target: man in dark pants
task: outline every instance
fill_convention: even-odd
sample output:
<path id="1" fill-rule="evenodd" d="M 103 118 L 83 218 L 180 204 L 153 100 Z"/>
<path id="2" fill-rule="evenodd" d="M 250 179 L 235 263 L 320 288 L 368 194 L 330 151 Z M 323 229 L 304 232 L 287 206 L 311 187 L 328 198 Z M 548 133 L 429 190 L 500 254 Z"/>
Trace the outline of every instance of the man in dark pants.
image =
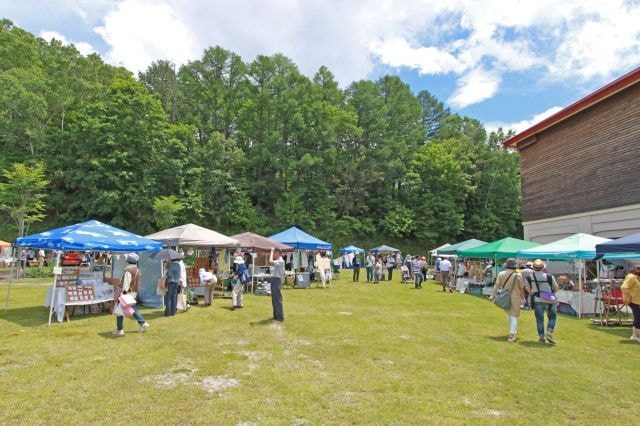
<path id="1" fill-rule="evenodd" d="M 361 265 L 361 261 L 359 251 L 356 251 L 354 255 L 353 262 L 352 261 L 353 269 L 353 282 L 358 282 L 359 280 L 359 274 Z"/>
<path id="2" fill-rule="evenodd" d="M 273 319 L 280 322 L 284 322 L 284 316 L 282 292 L 282 283 L 284 282 L 285 270 L 285 263 L 282 257 L 282 253 L 280 249 L 276 249 L 274 257 L 274 249 L 271 248 L 269 260 L 272 267 L 271 272 L 272 277 L 271 284 L 271 293 L 273 312 Z"/>

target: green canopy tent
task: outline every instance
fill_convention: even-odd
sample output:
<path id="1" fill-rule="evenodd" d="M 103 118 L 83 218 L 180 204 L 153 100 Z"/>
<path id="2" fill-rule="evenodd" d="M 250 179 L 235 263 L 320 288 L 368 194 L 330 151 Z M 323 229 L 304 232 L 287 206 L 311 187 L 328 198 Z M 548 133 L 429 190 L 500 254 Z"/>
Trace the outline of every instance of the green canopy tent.
<path id="1" fill-rule="evenodd" d="M 458 255 L 473 258 L 494 258 L 494 260 L 512 257 L 516 257 L 519 251 L 538 246 L 538 243 L 509 237 L 499 240 L 472 248 L 459 250 Z"/>
<path id="2" fill-rule="evenodd" d="M 491 258 L 494 260 L 492 274 L 493 280 L 497 275 L 498 270 L 497 265 L 497 260 L 503 258 L 516 257 L 518 251 L 540 245 L 537 243 L 510 237 L 506 237 L 506 238 L 472 248 L 458 251 L 458 255 L 461 256 L 473 258 Z"/>

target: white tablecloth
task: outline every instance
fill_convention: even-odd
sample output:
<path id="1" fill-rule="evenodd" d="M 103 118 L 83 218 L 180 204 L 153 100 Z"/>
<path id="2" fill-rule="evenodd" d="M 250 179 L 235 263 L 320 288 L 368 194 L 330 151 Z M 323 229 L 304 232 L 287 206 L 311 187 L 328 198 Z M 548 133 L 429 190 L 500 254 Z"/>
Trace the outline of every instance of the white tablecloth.
<path id="1" fill-rule="evenodd" d="M 556 294 L 558 301 L 570 305 L 576 313 L 580 313 L 581 308 L 580 303 L 580 291 L 574 291 L 558 290 Z M 589 293 L 583 293 L 582 298 L 582 314 L 593 315 L 595 312 L 595 303 L 596 301 L 595 294 Z M 598 309 L 602 314 L 602 304 L 599 303 Z"/>
<path id="2" fill-rule="evenodd" d="M 79 305 L 96 304 L 115 300 L 114 299 L 114 287 L 106 283 L 94 285 L 94 290 L 95 300 L 88 302 L 77 302 L 69 305 Z M 65 307 L 67 306 L 65 288 L 63 287 L 57 287 L 55 290 L 55 297 L 53 310 L 56 312 L 56 317 L 58 322 L 64 322 Z M 52 287 L 48 287 L 44 307 L 50 307 L 51 303 Z"/>

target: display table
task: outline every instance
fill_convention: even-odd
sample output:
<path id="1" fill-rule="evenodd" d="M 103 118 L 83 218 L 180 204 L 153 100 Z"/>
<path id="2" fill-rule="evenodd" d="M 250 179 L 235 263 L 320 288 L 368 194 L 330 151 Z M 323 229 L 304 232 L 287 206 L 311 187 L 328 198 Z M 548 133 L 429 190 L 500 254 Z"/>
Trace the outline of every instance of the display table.
<path id="1" fill-rule="evenodd" d="M 53 309 L 56 313 L 57 322 L 63 322 L 66 313 L 69 322 L 69 310 L 76 306 L 82 306 L 98 304 L 114 301 L 115 297 L 114 287 L 106 283 L 91 285 L 75 285 L 55 288 L 55 297 L 53 303 Z M 52 291 L 52 287 L 48 287 L 44 307 L 51 307 Z M 71 294 L 70 300 L 68 300 L 67 294 Z"/>
<path id="2" fill-rule="evenodd" d="M 581 300 L 579 291 L 558 290 L 556 294 L 558 302 L 567 304 L 577 313 L 581 313 Z M 596 296 L 592 293 L 582 293 L 582 314 L 587 315 L 602 314 L 602 305 L 598 306 L 598 312 L 596 312 Z"/>

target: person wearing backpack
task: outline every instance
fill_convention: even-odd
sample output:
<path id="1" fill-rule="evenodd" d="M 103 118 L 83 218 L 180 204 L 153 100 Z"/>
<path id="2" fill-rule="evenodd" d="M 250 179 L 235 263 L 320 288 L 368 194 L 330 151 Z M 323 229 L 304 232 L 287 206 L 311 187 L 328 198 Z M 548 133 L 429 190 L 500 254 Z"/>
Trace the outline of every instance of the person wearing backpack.
<path id="1" fill-rule="evenodd" d="M 232 290 L 232 306 L 231 310 L 234 310 L 238 308 L 243 308 L 243 300 L 244 286 L 248 283 L 250 279 L 246 265 L 242 256 L 236 256 L 234 263 L 236 266 L 234 276 L 234 284 Z"/>
<path id="2" fill-rule="evenodd" d="M 556 326 L 557 310 L 557 303 L 555 295 L 558 289 L 558 285 L 552 274 L 545 272 L 546 264 L 540 259 L 536 259 L 532 264 L 533 272 L 527 275 L 526 288 L 530 294 L 532 306 L 535 314 L 538 337 L 538 341 L 541 343 L 549 342 L 551 344 L 557 344 L 553 334 Z M 544 319 L 545 312 L 548 319 L 547 327 L 545 334 Z"/>
<path id="3" fill-rule="evenodd" d="M 508 318 L 509 328 L 508 342 L 515 342 L 516 338 L 518 322 L 518 318 L 520 314 L 520 309 L 521 303 L 524 297 L 524 284 L 522 276 L 516 271 L 517 261 L 513 258 L 508 258 L 505 264 L 505 270 L 500 272 L 497 277 L 489 301 L 493 301 L 498 291 L 503 290 L 511 293 L 511 303 L 509 309 L 505 309 Z"/>

